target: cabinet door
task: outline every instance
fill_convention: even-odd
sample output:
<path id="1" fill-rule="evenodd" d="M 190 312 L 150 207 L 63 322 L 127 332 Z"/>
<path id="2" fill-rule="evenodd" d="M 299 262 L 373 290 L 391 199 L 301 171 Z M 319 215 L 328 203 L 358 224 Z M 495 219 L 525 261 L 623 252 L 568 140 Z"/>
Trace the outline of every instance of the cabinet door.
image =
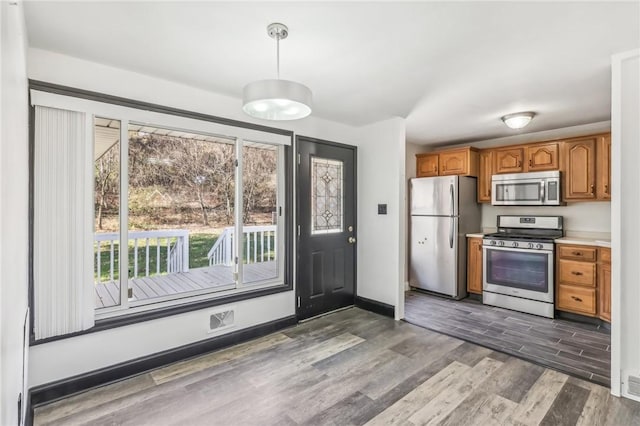
<path id="1" fill-rule="evenodd" d="M 507 173 L 518 173 L 523 171 L 523 162 L 524 148 L 520 147 L 520 148 L 500 149 L 494 150 L 494 173 L 498 174 Z"/>
<path id="2" fill-rule="evenodd" d="M 438 176 L 438 166 L 439 154 L 420 154 L 416 156 L 417 160 L 417 170 L 416 168 L 417 177 L 425 177 Z"/>
<path id="3" fill-rule="evenodd" d="M 479 166 L 478 189 L 478 203 L 487 202 L 491 202 L 491 180 L 493 172 L 493 150 L 484 150 L 479 153 Z"/>
<path id="4" fill-rule="evenodd" d="M 596 138 L 584 138 L 586 139 L 570 140 L 565 143 L 563 156 L 565 161 L 564 190 L 563 198 L 568 201 L 579 200 L 592 200 L 596 198 L 595 189 L 596 180 L 595 177 L 595 166 Z"/>
<path id="5" fill-rule="evenodd" d="M 469 173 L 469 150 L 461 150 L 459 151 L 440 152 L 439 157 L 439 175 L 465 175 Z"/>
<path id="6" fill-rule="evenodd" d="M 597 182 L 597 198 L 601 200 L 610 200 L 611 198 L 610 188 L 611 170 L 611 135 L 610 134 L 598 138 L 597 157 L 598 157 L 596 174 Z"/>
<path id="7" fill-rule="evenodd" d="M 483 276 L 482 271 L 483 267 L 482 246 L 482 238 L 468 238 L 467 271 L 467 290 L 469 293 L 482 294 L 483 286 L 482 287 Z"/>
<path id="8" fill-rule="evenodd" d="M 538 144 L 527 147 L 528 171 L 535 171 L 558 170 L 559 166 L 559 152 L 557 143 L 550 143 L 548 144 Z"/>

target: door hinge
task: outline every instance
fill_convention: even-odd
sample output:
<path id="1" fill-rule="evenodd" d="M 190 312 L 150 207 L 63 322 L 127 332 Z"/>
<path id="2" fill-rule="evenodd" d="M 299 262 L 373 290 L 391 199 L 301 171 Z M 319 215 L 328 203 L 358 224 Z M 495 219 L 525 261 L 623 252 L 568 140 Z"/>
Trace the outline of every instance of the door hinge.
<path id="1" fill-rule="evenodd" d="M 297 155 L 297 162 L 299 166 L 301 163 L 301 155 L 299 152 Z"/>
<path id="2" fill-rule="evenodd" d="M 235 167 L 238 167 L 239 166 L 239 162 L 238 159 L 235 159 L 234 163 Z"/>
<path id="3" fill-rule="evenodd" d="M 234 261 L 236 266 L 237 264 L 238 266 L 238 259 L 239 261 L 238 257 L 235 257 Z"/>
<path id="4" fill-rule="evenodd" d="M 301 299 L 298 295 L 297 300 L 297 307 L 300 308 L 301 304 Z"/>
<path id="5" fill-rule="evenodd" d="M 302 226 L 298 225 L 297 230 L 297 235 L 300 236 L 301 234 L 301 227 Z"/>
<path id="6" fill-rule="evenodd" d="M 282 216 L 282 208 L 280 205 L 279 210 L 279 216 Z"/>

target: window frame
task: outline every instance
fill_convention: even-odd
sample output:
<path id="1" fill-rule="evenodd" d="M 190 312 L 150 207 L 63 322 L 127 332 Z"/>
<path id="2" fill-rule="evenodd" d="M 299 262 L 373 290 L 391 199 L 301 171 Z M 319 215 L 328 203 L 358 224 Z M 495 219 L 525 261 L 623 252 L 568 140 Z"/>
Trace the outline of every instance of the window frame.
<path id="1" fill-rule="evenodd" d="M 33 345 L 145 321 L 287 291 L 293 291 L 293 246 L 294 242 L 293 221 L 293 139 L 294 133 L 290 131 L 168 107 L 39 81 L 29 80 L 30 111 L 30 155 L 29 250 L 33 254 L 33 193 L 34 165 L 33 158 L 34 136 L 34 107 L 31 101 L 32 91 L 61 96 L 51 107 L 73 109 L 90 114 L 92 123 L 94 117 L 105 117 L 120 121 L 120 154 L 121 158 L 120 183 L 121 197 L 128 192 L 127 163 L 121 159 L 128 157 L 128 132 L 130 123 L 141 123 L 162 128 L 181 128 L 195 133 L 218 134 L 226 138 L 236 137 L 236 156 L 241 165 L 243 140 L 278 145 L 278 166 L 277 205 L 283 210 L 277 225 L 279 259 L 277 281 L 261 281 L 254 283 L 243 283 L 242 273 L 237 275 L 236 288 L 222 291 L 205 290 L 186 293 L 181 297 L 173 297 L 169 300 L 152 299 L 144 302 L 122 303 L 126 298 L 127 286 L 121 286 L 121 304 L 113 308 L 95 308 L 96 326 L 84 331 L 35 341 L 33 328 L 29 344 Z M 120 202 L 120 244 L 128 238 L 128 216 L 125 208 L 128 204 Z M 33 320 L 33 256 L 30 256 L 29 273 L 29 303 Z M 241 167 L 236 167 L 237 187 L 236 196 L 242 203 L 242 182 Z M 236 208 L 236 220 L 234 225 L 237 233 L 244 225 L 237 217 L 242 218 L 242 208 Z M 119 262 L 120 276 L 128 277 L 128 262 Z M 225 129 L 231 132 L 219 133 L 217 129 Z M 242 259 L 240 245 L 235 245 L 240 252 L 238 257 Z"/>

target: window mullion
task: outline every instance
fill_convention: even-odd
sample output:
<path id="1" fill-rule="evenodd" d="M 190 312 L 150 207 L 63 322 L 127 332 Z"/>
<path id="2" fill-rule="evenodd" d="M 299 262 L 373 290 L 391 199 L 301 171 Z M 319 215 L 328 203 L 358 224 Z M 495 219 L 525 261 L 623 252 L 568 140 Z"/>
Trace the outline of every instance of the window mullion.
<path id="1" fill-rule="evenodd" d="M 129 273 L 128 256 L 128 150 L 128 135 L 129 121 L 125 119 L 121 120 L 120 135 L 120 208 L 119 212 L 120 222 L 120 239 L 118 255 L 119 259 L 120 304 L 122 309 L 128 309 L 129 305 L 128 294 L 128 277 Z"/>
<path id="2" fill-rule="evenodd" d="M 236 261 L 236 287 L 242 287 L 243 281 L 243 259 L 242 252 L 244 244 L 243 243 L 243 181 L 242 177 L 243 163 L 243 140 L 240 138 L 236 138 L 236 164 L 237 166 L 235 172 L 236 187 L 235 198 L 235 229 L 234 254 Z"/>

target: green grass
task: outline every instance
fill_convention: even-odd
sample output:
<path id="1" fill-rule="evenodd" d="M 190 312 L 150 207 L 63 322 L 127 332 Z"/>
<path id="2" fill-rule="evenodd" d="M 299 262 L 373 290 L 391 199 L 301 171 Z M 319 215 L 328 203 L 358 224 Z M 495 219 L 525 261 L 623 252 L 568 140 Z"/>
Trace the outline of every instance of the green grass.
<path id="1" fill-rule="evenodd" d="M 192 269 L 209 266 L 209 261 L 207 257 L 208 252 L 218 239 L 219 235 L 207 234 L 189 234 L 189 267 Z M 103 244 L 101 249 L 100 276 L 100 281 L 108 281 L 110 274 L 110 249 L 108 245 Z M 156 239 L 149 239 L 149 276 L 156 275 L 157 267 L 157 245 L 158 243 Z M 138 240 L 142 246 L 137 247 L 138 257 L 138 276 L 144 276 L 146 271 L 146 245 L 145 240 Z M 166 263 L 167 259 L 166 240 L 161 239 L 160 253 L 161 273 L 166 273 Z M 114 280 L 119 280 L 119 266 L 118 257 L 119 245 L 116 241 L 114 244 Z M 134 273 L 134 249 L 133 240 L 129 244 L 129 276 L 132 277 Z M 249 249 L 252 256 L 255 246 L 257 250 L 258 258 L 260 258 L 261 242 L 259 238 L 256 240 L 250 239 Z M 265 251 L 265 260 L 272 260 L 276 257 L 274 251 Z M 246 239 L 243 243 L 243 259 L 246 259 L 247 250 Z M 272 247 L 274 243 L 274 237 L 270 237 L 270 246 Z M 94 263 L 96 256 L 95 251 L 94 254 Z M 94 270 L 94 275 L 98 272 Z"/>

